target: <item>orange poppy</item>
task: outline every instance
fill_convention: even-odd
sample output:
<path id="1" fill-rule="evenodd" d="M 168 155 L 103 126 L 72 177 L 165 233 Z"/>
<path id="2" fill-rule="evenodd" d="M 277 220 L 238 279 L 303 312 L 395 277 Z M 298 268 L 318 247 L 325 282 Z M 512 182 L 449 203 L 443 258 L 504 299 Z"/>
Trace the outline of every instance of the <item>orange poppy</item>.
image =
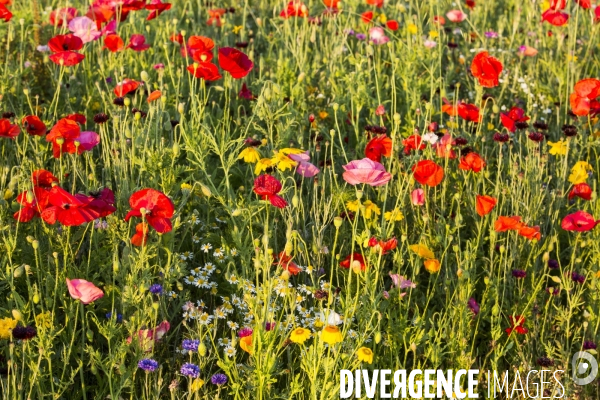
<path id="1" fill-rule="evenodd" d="M 243 350 L 250 354 L 252 354 L 252 335 L 248 335 L 250 336 L 245 336 L 241 338 L 240 339 L 240 346 L 242 349 Z"/>
<path id="2" fill-rule="evenodd" d="M 481 171 L 486 165 L 485 161 L 481 158 L 479 154 L 472 152 L 460 158 L 459 168 L 466 171 L 471 170 L 476 173 Z"/>
<path id="3" fill-rule="evenodd" d="M 495 223 L 494 228 L 496 232 L 503 232 L 511 230 L 518 230 L 524 225 L 521 221 L 521 217 L 517 216 L 508 217 L 506 216 L 499 216 Z"/>
<path id="4" fill-rule="evenodd" d="M 162 92 L 159 90 L 154 90 L 149 96 L 147 100 L 149 104 L 150 103 L 158 99 L 162 96 Z"/>
<path id="5" fill-rule="evenodd" d="M 429 160 L 422 160 L 417 163 L 412 169 L 414 177 L 420 184 L 429 186 L 434 187 L 441 183 L 444 177 L 444 171 L 442 167 L 437 164 L 433 161 Z"/>
<path id="6" fill-rule="evenodd" d="M 490 213 L 497 204 L 497 200 L 491 196 L 483 195 L 476 195 L 476 211 L 479 216 L 484 216 Z"/>
<path id="7" fill-rule="evenodd" d="M 525 237 L 530 240 L 537 239 L 535 240 L 540 240 L 541 238 L 540 227 L 538 226 L 531 227 L 526 225 L 523 225 L 519 228 L 518 233 L 519 235 Z"/>

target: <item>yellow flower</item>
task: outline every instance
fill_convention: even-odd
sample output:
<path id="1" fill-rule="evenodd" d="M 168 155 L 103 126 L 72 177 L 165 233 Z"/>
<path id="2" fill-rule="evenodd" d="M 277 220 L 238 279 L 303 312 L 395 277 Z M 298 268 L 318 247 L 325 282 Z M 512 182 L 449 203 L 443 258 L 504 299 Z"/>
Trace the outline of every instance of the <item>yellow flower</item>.
<path id="1" fill-rule="evenodd" d="M 311 336 L 311 332 L 307 329 L 303 328 L 297 328 L 292 331 L 290 336 L 290 340 L 295 343 L 302 344 Z"/>
<path id="2" fill-rule="evenodd" d="M 441 266 L 439 261 L 436 259 L 428 259 L 424 261 L 424 263 L 425 269 L 431 274 L 435 273 L 439 271 Z"/>
<path id="3" fill-rule="evenodd" d="M 435 257 L 434 253 L 426 246 L 421 244 L 413 244 L 415 245 L 410 245 L 409 248 L 419 256 L 423 258 L 430 259 L 434 259 Z"/>
<path id="4" fill-rule="evenodd" d="M 571 168 L 571 173 L 568 179 L 573 185 L 586 182 L 588 177 L 588 171 L 593 171 L 593 170 L 590 164 L 584 161 L 579 161 Z"/>
<path id="5" fill-rule="evenodd" d="M 329 114 L 325 111 L 320 111 L 319 113 L 319 117 L 322 119 L 328 118 L 327 117 Z"/>
<path id="6" fill-rule="evenodd" d="M 204 385 L 205 381 L 199 378 L 195 378 L 190 385 L 190 391 L 192 392 L 196 392 Z"/>
<path id="7" fill-rule="evenodd" d="M 280 171 L 284 171 L 288 169 L 291 169 L 297 165 L 297 162 L 293 160 L 288 157 L 283 153 L 279 152 L 275 154 L 276 155 L 272 158 L 272 162 L 277 165 L 277 167 Z"/>
<path id="8" fill-rule="evenodd" d="M 17 320 L 10 318 L 4 318 L 0 320 L 0 339 L 10 339 L 12 330 L 13 329 L 15 328 L 17 324 Z"/>
<path id="9" fill-rule="evenodd" d="M 404 219 L 404 216 L 402 212 L 398 209 L 394 209 L 391 211 L 385 212 L 384 217 L 386 221 L 391 221 L 389 220 L 396 221 L 400 221 Z"/>
<path id="10" fill-rule="evenodd" d="M 380 208 L 374 203 L 369 200 L 366 200 L 363 204 L 366 219 L 370 219 L 370 218 L 375 215 L 372 214 L 380 215 L 381 213 Z"/>
<path id="11" fill-rule="evenodd" d="M 46 312 L 40 313 L 35 316 L 35 320 L 37 328 L 38 327 L 44 327 L 45 329 L 49 329 L 51 328 L 53 323 L 51 311 L 47 311 Z"/>
<path id="12" fill-rule="evenodd" d="M 257 176 L 258 175 L 262 172 L 267 170 L 266 169 L 273 166 L 274 164 L 271 158 L 263 158 L 257 162 L 254 172 Z"/>
<path id="13" fill-rule="evenodd" d="M 193 186 L 188 183 L 182 183 L 180 186 L 182 192 L 188 192 L 188 193 L 192 191 Z"/>
<path id="14" fill-rule="evenodd" d="M 282 153 L 286 155 L 293 154 L 299 154 L 304 153 L 304 150 L 293 148 L 284 148 L 279 150 L 279 153 Z"/>
<path id="15" fill-rule="evenodd" d="M 431 30 L 429 33 L 430 38 L 435 38 L 439 37 L 439 35 L 438 31 L 434 30 Z"/>
<path id="16" fill-rule="evenodd" d="M 328 326 L 324 328 L 321 334 L 321 337 L 322 341 L 330 345 L 334 345 L 335 344 L 343 341 L 343 338 L 338 326 L 328 325 Z"/>
<path id="17" fill-rule="evenodd" d="M 347 207 L 349 211 L 356 212 L 357 212 L 359 208 L 361 205 L 359 200 L 358 199 L 354 201 L 349 201 L 346 203 L 346 207 Z"/>
<path id="18" fill-rule="evenodd" d="M 490 130 L 494 130 L 495 127 L 493 123 L 489 122 L 488 121 L 487 129 Z"/>
<path id="19" fill-rule="evenodd" d="M 234 26 L 233 30 L 232 30 L 234 34 L 237 34 L 242 30 L 243 26 Z"/>
<path id="20" fill-rule="evenodd" d="M 381 14 L 379 17 L 379 21 L 383 24 L 385 24 L 387 22 L 387 18 L 385 14 Z"/>
<path id="21" fill-rule="evenodd" d="M 238 160 L 242 159 L 247 163 L 254 163 L 258 162 L 261 158 L 261 154 L 260 153 L 256 148 L 252 147 L 247 147 L 241 151 L 238 157 Z"/>
<path id="22" fill-rule="evenodd" d="M 362 347 L 357 350 L 356 354 L 359 361 L 368 362 L 366 363 L 372 364 L 373 360 L 373 353 L 371 349 L 364 347 Z"/>
<path id="23" fill-rule="evenodd" d="M 240 340 L 240 348 L 250 354 L 252 354 L 252 335 L 250 335 L 248 336 L 242 337 Z"/>
<path id="24" fill-rule="evenodd" d="M 553 155 L 566 155 L 567 151 L 567 142 L 561 139 L 560 141 L 556 142 L 547 141 L 550 148 L 549 153 Z"/>
<path id="25" fill-rule="evenodd" d="M 418 33 L 418 29 L 416 25 L 412 23 L 411 23 L 407 25 L 407 30 L 408 28 L 409 33 L 413 34 L 417 34 Z"/>

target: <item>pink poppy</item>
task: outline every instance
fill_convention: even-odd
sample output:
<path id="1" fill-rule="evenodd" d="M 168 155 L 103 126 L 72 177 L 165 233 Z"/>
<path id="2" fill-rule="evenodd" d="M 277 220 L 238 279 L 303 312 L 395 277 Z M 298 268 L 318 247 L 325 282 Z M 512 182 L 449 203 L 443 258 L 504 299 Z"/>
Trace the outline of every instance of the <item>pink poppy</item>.
<path id="1" fill-rule="evenodd" d="M 425 201 L 425 194 L 423 189 L 419 188 L 420 189 L 416 189 L 411 192 L 411 203 L 416 206 L 420 206 L 424 205 Z"/>
<path id="2" fill-rule="evenodd" d="M 385 171 L 385 167 L 381 164 L 368 158 L 364 158 L 361 160 L 356 160 L 352 161 L 348 164 L 343 166 L 344 169 L 343 178 L 348 184 L 355 185 L 361 183 L 365 183 L 371 186 L 382 186 L 389 182 L 392 177 L 390 173 Z"/>
<path id="3" fill-rule="evenodd" d="M 69 292 L 72 298 L 76 300 L 80 300 L 80 302 L 86 305 L 99 299 L 103 297 L 104 295 L 103 291 L 97 287 L 92 283 L 82 279 L 75 279 L 71 280 L 66 277 L 66 281 L 68 288 Z"/>
<path id="4" fill-rule="evenodd" d="M 139 52 L 147 50 L 150 48 L 150 44 L 146 44 L 146 40 L 144 36 L 140 34 L 133 34 L 130 39 L 130 42 L 127 47 L 135 51 Z"/>
<path id="5" fill-rule="evenodd" d="M 158 326 L 153 329 L 145 329 L 139 330 L 138 335 L 138 339 L 140 346 L 145 352 L 149 352 L 153 349 L 155 342 L 160 341 L 165 334 L 170 330 L 170 323 L 167 321 L 162 321 Z M 132 337 L 128 337 L 127 342 L 130 345 L 132 341 Z"/>
<path id="6" fill-rule="evenodd" d="M 460 10 L 455 9 L 450 11 L 446 14 L 446 16 L 451 22 L 458 23 L 462 22 L 468 17 L 465 13 Z"/>
<path id="7" fill-rule="evenodd" d="M 561 226 L 564 230 L 571 231 L 578 231 L 580 232 L 592 230 L 596 225 L 600 224 L 600 220 L 595 220 L 593 216 L 586 212 L 582 211 L 578 211 L 568 215 L 562 220 Z"/>
<path id="8" fill-rule="evenodd" d="M 308 178 L 312 178 L 320 172 L 320 169 L 311 163 L 310 162 L 310 156 L 308 151 L 300 154 L 292 154 L 288 155 L 289 158 L 299 163 L 295 171 L 304 177 Z"/>
<path id="9" fill-rule="evenodd" d="M 96 40 L 101 36 L 101 32 L 97 28 L 95 22 L 91 19 L 85 16 L 76 17 L 71 20 L 68 25 L 69 30 L 76 36 L 80 38 L 84 44 Z"/>
<path id="10" fill-rule="evenodd" d="M 369 31 L 369 35 L 370 39 L 373 44 L 379 45 L 387 43 L 390 39 L 385 34 L 385 30 L 381 27 L 372 27 Z"/>

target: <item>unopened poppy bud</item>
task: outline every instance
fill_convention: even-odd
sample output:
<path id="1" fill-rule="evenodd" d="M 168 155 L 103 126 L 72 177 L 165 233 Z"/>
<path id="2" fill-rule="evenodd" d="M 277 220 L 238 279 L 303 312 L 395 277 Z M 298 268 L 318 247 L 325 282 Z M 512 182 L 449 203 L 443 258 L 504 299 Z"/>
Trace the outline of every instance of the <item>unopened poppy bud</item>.
<path id="1" fill-rule="evenodd" d="M 29 90 L 27 89 L 23 89 L 23 94 L 26 96 L 28 96 L 29 92 Z"/>
<path id="2" fill-rule="evenodd" d="M 12 315 L 15 320 L 20 321 L 23 319 L 23 315 L 22 314 L 19 310 L 13 309 L 12 311 Z"/>
<path id="3" fill-rule="evenodd" d="M 484 281 L 485 285 L 489 285 L 490 281 L 489 277 L 485 276 L 487 277 L 484 277 Z"/>
<path id="4" fill-rule="evenodd" d="M 86 336 L 89 342 L 92 342 L 93 340 L 94 335 L 92 330 L 90 329 L 89 328 L 86 332 Z"/>
<path id="5" fill-rule="evenodd" d="M 314 114 L 310 114 L 308 118 L 309 122 L 312 123 L 315 121 L 315 117 Z"/>
<path id="6" fill-rule="evenodd" d="M 140 113 L 139 111 L 135 113 L 134 116 L 135 120 L 138 121 L 142 118 L 141 111 Z"/>
<path id="7" fill-rule="evenodd" d="M 201 192 L 202 190 L 203 195 L 209 198 L 212 196 L 212 193 L 210 189 L 206 185 L 200 184 Z"/>
<path id="8" fill-rule="evenodd" d="M 305 78 L 306 74 L 303 72 L 299 74 L 297 79 L 298 83 L 302 82 Z"/>
<path id="9" fill-rule="evenodd" d="M 493 306 L 492 311 L 492 315 L 494 316 L 498 316 L 499 312 L 499 308 L 497 304 Z"/>
<path id="10" fill-rule="evenodd" d="M 414 351 L 412 352 L 416 353 L 417 347 L 415 343 L 413 343 L 415 342 L 411 343 L 410 347 L 411 351 Z"/>
<path id="11" fill-rule="evenodd" d="M 205 344 L 204 343 L 200 343 L 198 347 L 198 354 L 203 357 L 206 356 L 207 352 L 207 348 Z"/>
<path id="12" fill-rule="evenodd" d="M 376 344 L 379 344 L 381 342 L 382 336 L 380 331 L 377 331 L 375 334 L 374 339 Z"/>
<path id="13" fill-rule="evenodd" d="M 39 247 L 39 241 L 37 240 L 33 240 L 32 242 L 32 246 L 36 251 Z"/>
<path id="14" fill-rule="evenodd" d="M 356 193 L 356 197 L 359 201 L 363 196 L 363 191 L 361 190 L 357 190 Z"/>
<path id="15" fill-rule="evenodd" d="M 338 111 L 339 107 L 339 104 L 337 103 L 333 103 L 332 107 L 334 111 Z"/>
<path id="16" fill-rule="evenodd" d="M 262 19 L 260 18 L 256 18 L 255 21 L 257 26 L 260 27 L 262 26 Z"/>
<path id="17" fill-rule="evenodd" d="M 500 110 L 498 106 L 494 104 L 492 108 L 492 110 L 494 114 L 498 114 L 500 111 Z"/>
<path id="18" fill-rule="evenodd" d="M 123 103 L 127 108 L 131 103 L 131 99 L 126 97 L 124 100 L 124 103 Z"/>
<path id="19" fill-rule="evenodd" d="M 167 103 L 167 97 L 166 95 L 162 95 L 161 97 L 161 101 L 163 105 Z"/>
<path id="20" fill-rule="evenodd" d="M 146 81 L 145 82 L 149 80 L 149 76 L 147 72 L 146 71 L 142 71 L 140 75 L 142 81 Z"/>
<path id="21" fill-rule="evenodd" d="M 502 244 L 499 248 L 499 250 L 501 254 L 505 252 L 506 250 L 505 246 L 503 245 Z"/>
<path id="22" fill-rule="evenodd" d="M 34 304 L 38 304 L 40 299 L 38 294 L 36 292 L 33 296 L 33 299 L 32 299 L 34 303 Z"/>
<path id="23" fill-rule="evenodd" d="M 13 274 L 14 278 L 18 278 L 21 277 L 24 271 L 23 265 L 18 267 L 14 269 Z"/>
<path id="24" fill-rule="evenodd" d="M 173 149 L 172 147 L 174 157 L 175 157 L 179 156 L 180 152 L 180 147 L 178 143 L 176 141 L 173 145 Z"/>
<path id="25" fill-rule="evenodd" d="M 242 213 L 243 212 L 239 209 L 235 209 L 235 211 L 234 209 L 231 215 L 234 217 L 240 216 Z"/>
<path id="26" fill-rule="evenodd" d="M 338 216 L 334 218 L 334 225 L 336 228 L 340 228 L 341 227 L 343 223 L 343 219 L 340 217 Z"/>
<path id="27" fill-rule="evenodd" d="M 57 259 L 58 257 L 58 252 L 54 252 L 52 253 L 53 257 L 53 258 Z"/>
<path id="28" fill-rule="evenodd" d="M 462 269 L 460 267 L 457 271 L 457 275 L 460 279 L 462 277 L 464 273 Z"/>
<path id="29" fill-rule="evenodd" d="M 159 304 L 158 302 L 154 302 L 152 303 L 152 307 L 154 310 L 158 310 L 159 308 Z"/>
<path id="30" fill-rule="evenodd" d="M 119 266 L 119 261 L 115 259 L 113 262 L 113 270 L 115 273 L 119 271 L 120 265 Z"/>
<path id="31" fill-rule="evenodd" d="M 295 194 L 292 198 L 292 204 L 293 208 L 297 208 L 299 204 L 299 197 L 296 195 Z"/>
<path id="32" fill-rule="evenodd" d="M 291 255 L 293 250 L 293 245 L 290 241 L 286 242 L 284 250 L 286 255 Z"/>
<path id="33" fill-rule="evenodd" d="M 280 278 L 281 277 L 282 280 L 283 278 L 283 280 L 288 281 L 290 277 L 290 273 L 286 270 L 284 270 L 281 274 Z"/>

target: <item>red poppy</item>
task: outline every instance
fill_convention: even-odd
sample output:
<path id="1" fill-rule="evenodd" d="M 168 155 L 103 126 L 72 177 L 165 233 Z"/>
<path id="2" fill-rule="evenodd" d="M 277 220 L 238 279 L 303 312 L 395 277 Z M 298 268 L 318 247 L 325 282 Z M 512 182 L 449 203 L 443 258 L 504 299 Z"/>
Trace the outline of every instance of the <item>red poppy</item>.
<path id="1" fill-rule="evenodd" d="M 366 264 L 362 254 L 356 252 L 347 256 L 345 259 L 340 262 L 340 266 L 343 268 L 348 269 L 352 267 L 354 269 L 358 269 L 359 266 L 361 271 L 367 270 L 366 269 Z"/>
<path id="2" fill-rule="evenodd" d="M 583 8 L 584 9 L 590 9 L 592 5 L 591 0 L 575 0 L 579 6 Z"/>
<path id="3" fill-rule="evenodd" d="M 371 247 L 381 251 L 383 255 L 390 251 L 396 249 L 398 243 L 396 238 L 394 237 L 386 241 L 382 240 L 378 240 L 377 238 L 373 237 L 369 240 L 368 245 Z"/>
<path id="4" fill-rule="evenodd" d="M 497 204 L 497 200 L 491 196 L 483 195 L 476 195 L 476 211 L 479 216 L 484 216 L 490 213 Z"/>
<path id="5" fill-rule="evenodd" d="M 600 22 L 600 7 L 596 7 L 594 11 L 595 17 L 595 21 L 596 23 Z"/>
<path id="6" fill-rule="evenodd" d="M 140 82 L 138 82 L 134 80 L 126 78 L 120 83 L 116 86 L 113 92 L 118 97 L 123 97 L 128 94 L 134 91 L 140 86 Z"/>
<path id="7" fill-rule="evenodd" d="M 203 79 L 207 81 L 214 81 L 222 78 L 216 65 L 212 63 L 208 62 L 203 62 L 199 63 L 195 63 L 187 67 L 187 69 L 194 77 Z"/>
<path id="8" fill-rule="evenodd" d="M 486 165 L 485 161 L 481 158 L 479 154 L 474 152 L 471 152 L 466 155 L 461 157 L 459 165 L 459 169 L 469 171 L 467 170 L 471 170 L 476 173 L 480 172 Z"/>
<path id="9" fill-rule="evenodd" d="M 480 122 L 482 117 L 479 112 L 479 108 L 473 104 L 469 104 L 459 101 L 454 105 L 444 98 L 443 101 L 445 103 L 442 107 L 442 112 L 444 112 L 450 116 L 459 116 L 464 119 L 468 121 L 476 122 Z"/>
<path id="10" fill-rule="evenodd" d="M 249 100 L 254 100 L 255 98 L 251 91 L 247 86 L 245 82 L 244 82 L 238 94 L 239 97 L 242 98 Z"/>
<path id="11" fill-rule="evenodd" d="M 3 4 L 0 4 L 0 19 L 4 20 L 4 22 L 9 22 L 11 19 L 13 15 Z"/>
<path id="12" fill-rule="evenodd" d="M 149 231 L 148 225 L 146 223 L 142 222 L 137 224 L 135 228 L 136 232 L 132 237 L 131 239 L 131 243 L 135 246 L 141 247 L 146 245 L 148 237 Z"/>
<path id="13" fill-rule="evenodd" d="M 116 34 L 108 34 L 104 39 L 104 45 L 103 49 L 105 48 L 114 53 L 114 52 L 118 52 L 124 50 L 125 47 L 123 39 L 118 35 Z"/>
<path id="14" fill-rule="evenodd" d="M 61 153 L 67 153 L 67 143 L 74 140 L 80 135 L 80 128 L 77 122 L 67 118 L 63 118 L 55 124 L 46 137 L 46 141 L 53 143 L 53 153 L 55 158 L 60 158 Z"/>
<path id="15" fill-rule="evenodd" d="M 373 18 L 373 11 L 366 11 L 361 14 L 361 20 L 362 22 L 367 24 L 372 22 Z"/>
<path id="16" fill-rule="evenodd" d="M 569 18 L 569 14 L 561 11 L 556 11 L 552 9 L 547 9 L 542 15 L 542 21 L 546 21 L 555 26 L 562 26 L 567 23 Z"/>
<path id="17" fill-rule="evenodd" d="M 187 45 L 187 49 L 181 49 L 186 51 L 195 61 L 199 63 L 204 62 L 210 62 L 213 58 L 214 41 L 208 37 L 200 36 L 191 36 L 188 40 Z"/>
<path id="18" fill-rule="evenodd" d="M 24 223 L 31 221 L 34 217 L 38 217 L 41 213 L 48 205 L 48 191 L 41 187 L 35 187 L 30 191 L 25 191 L 18 196 L 17 197 L 16 201 L 22 206 L 20 210 L 13 214 L 13 218 L 18 221 Z"/>
<path id="19" fill-rule="evenodd" d="M 524 327 L 525 321 L 525 317 L 520 315 L 514 316 L 513 318 L 512 314 L 509 318 L 512 326 L 506 329 L 506 333 L 510 335 L 513 331 L 515 331 L 519 334 L 526 334 L 528 333 L 528 329 Z"/>
<path id="20" fill-rule="evenodd" d="M 369 5 L 374 5 L 378 8 L 379 8 L 383 7 L 384 3 L 384 0 L 366 0 L 366 3 Z"/>
<path id="21" fill-rule="evenodd" d="M 518 234 L 521 236 L 525 237 L 530 240 L 537 239 L 535 240 L 540 240 L 541 238 L 540 227 L 538 226 L 533 226 L 533 227 L 526 225 L 522 225 L 518 230 Z"/>
<path id="22" fill-rule="evenodd" d="M 78 12 L 77 8 L 70 7 L 62 8 L 55 10 L 50 13 L 49 20 L 51 25 L 59 27 L 66 26 L 71 20 L 77 16 Z"/>
<path id="23" fill-rule="evenodd" d="M 30 115 L 23 118 L 22 120 L 22 124 L 28 134 L 34 136 L 44 136 L 47 131 L 46 125 L 42 122 L 40 118 L 34 115 Z"/>
<path id="24" fill-rule="evenodd" d="M 110 215 L 116 211 L 115 205 L 115 199 L 114 194 L 111 189 L 105 187 L 102 191 L 90 193 L 90 197 L 83 194 L 77 194 L 74 196 L 83 202 L 88 202 L 88 208 L 98 213 L 98 218 L 104 217 Z"/>
<path id="25" fill-rule="evenodd" d="M 281 197 L 277 194 L 281 191 L 282 187 L 281 183 L 274 177 L 270 175 L 261 175 L 255 179 L 254 183 L 254 187 L 253 191 L 263 200 L 268 200 L 274 206 L 280 208 L 284 208 L 287 206 L 287 202 Z"/>
<path id="26" fill-rule="evenodd" d="M 144 217 L 147 222 L 158 232 L 163 234 L 172 231 L 172 225 L 171 218 L 174 213 L 174 204 L 164 193 L 154 189 L 148 188 L 136 192 L 131 195 L 129 202 L 132 209 L 125 217 L 125 221 L 129 221 L 132 216 L 139 217 Z"/>
<path id="27" fill-rule="evenodd" d="M 302 270 L 297 264 L 292 261 L 293 257 L 286 254 L 284 250 L 277 255 L 273 254 L 274 261 L 273 265 L 280 265 L 283 269 L 287 271 L 292 275 L 298 275 Z"/>
<path id="28" fill-rule="evenodd" d="M 574 185 L 570 193 L 569 194 L 568 198 L 571 199 L 576 196 L 582 199 L 590 201 L 591 199 L 592 194 L 592 190 L 590 186 L 586 183 L 581 183 Z"/>
<path id="29" fill-rule="evenodd" d="M 365 155 L 370 159 L 377 162 L 381 162 L 381 156 L 390 157 L 392 153 L 392 140 L 385 135 L 381 135 L 370 140 L 365 149 Z"/>
<path id="30" fill-rule="evenodd" d="M 20 129 L 18 125 L 14 124 L 11 123 L 9 119 L 3 118 L 1 119 L 0 120 L 0 137 L 10 138 L 11 139 L 15 139 L 20 133 Z"/>
<path id="31" fill-rule="evenodd" d="M 600 103 L 594 99 L 600 96 L 600 79 L 588 78 L 577 82 L 574 87 L 574 91 L 569 98 L 572 111 L 575 115 L 582 116 L 588 115 L 591 111 L 594 113 L 600 113 Z"/>
<path id="32" fill-rule="evenodd" d="M 529 117 L 526 116 L 524 110 L 518 107 L 513 107 L 506 113 L 500 113 L 501 122 L 509 131 L 514 133 L 516 131 L 518 122 L 525 122 L 529 120 Z"/>
<path id="33" fill-rule="evenodd" d="M 83 48 L 83 43 L 81 39 L 73 34 L 57 35 L 48 41 L 48 46 L 51 52 L 56 53 L 68 51 L 77 51 Z"/>
<path id="34" fill-rule="evenodd" d="M 83 125 L 86 123 L 86 119 L 85 115 L 78 113 L 74 113 L 66 116 L 65 118 L 73 121 L 79 123 L 77 124 Z"/>
<path id="35" fill-rule="evenodd" d="M 342 0 L 323 0 L 324 5 L 328 8 L 332 8 L 337 9 L 338 5 L 338 3 Z"/>
<path id="36" fill-rule="evenodd" d="M 113 6 L 106 4 L 95 4 L 90 6 L 86 15 L 89 18 L 95 21 L 98 30 L 102 29 L 102 24 L 108 22 L 115 14 L 115 10 Z"/>
<path id="37" fill-rule="evenodd" d="M 566 6 L 566 0 L 551 0 L 549 9 L 556 10 L 563 10 Z"/>
<path id="38" fill-rule="evenodd" d="M 574 213 L 568 215 L 564 217 L 561 223 L 561 226 L 564 230 L 571 231 L 585 232 L 594 229 L 599 223 L 600 225 L 600 220 L 595 220 L 592 214 L 579 210 Z"/>
<path id="39" fill-rule="evenodd" d="M 473 9 L 474 8 L 476 4 L 474 0 L 466 0 L 465 5 L 466 3 L 466 5 L 469 9 Z"/>
<path id="40" fill-rule="evenodd" d="M 471 71 L 474 77 L 478 79 L 480 85 L 484 87 L 491 88 L 497 86 L 499 83 L 499 76 L 503 69 L 502 63 L 494 57 L 490 56 L 486 50 L 477 54 L 474 58 L 471 65 Z"/>
<path id="41" fill-rule="evenodd" d="M 218 28 L 222 25 L 221 18 L 226 12 L 228 10 L 221 8 L 217 8 L 219 9 L 214 9 L 208 10 L 209 18 L 207 21 L 207 25 L 211 26 L 215 23 Z"/>
<path id="42" fill-rule="evenodd" d="M 308 9 L 306 5 L 300 1 L 296 0 L 291 0 L 287 5 L 286 9 L 282 10 L 279 16 L 285 18 L 294 17 L 308 17 Z"/>
<path id="43" fill-rule="evenodd" d="M 130 38 L 129 44 L 125 47 L 131 49 L 137 52 L 147 51 L 150 47 L 150 45 L 146 43 L 146 40 L 143 34 L 133 34 Z"/>
<path id="44" fill-rule="evenodd" d="M 51 188 L 54 183 L 58 183 L 60 181 L 52 173 L 48 171 L 43 169 L 39 169 L 32 172 L 32 182 L 34 186 L 39 186 L 45 188 Z"/>
<path id="45" fill-rule="evenodd" d="M 395 31 L 399 29 L 399 23 L 395 20 L 388 20 L 386 23 L 387 26 L 390 30 Z"/>
<path id="46" fill-rule="evenodd" d="M 444 171 L 442 167 L 437 164 L 433 161 L 429 160 L 422 160 L 412 167 L 415 180 L 421 184 L 430 186 L 434 187 L 440 184 L 444 177 Z"/>
<path id="47" fill-rule="evenodd" d="M 521 217 L 517 216 L 508 217 L 506 216 L 499 216 L 495 222 L 494 226 L 495 232 L 503 232 L 511 230 L 518 230 L 524 225 L 521 221 Z"/>
<path id="48" fill-rule="evenodd" d="M 49 56 L 49 59 L 56 64 L 62 66 L 68 67 L 73 66 L 78 64 L 85 59 L 85 55 L 72 51 L 65 51 L 61 52 L 55 53 Z"/>
<path id="49" fill-rule="evenodd" d="M 234 79 L 239 79 L 245 77 L 253 69 L 254 63 L 242 52 L 234 48 L 229 47 L 219 48 L 218 55 L 218 61 L 221 68 L 226 71 L 229 72 Z"/>
<path id="50" fill-rule="evenodd" d="M 41 212 L 41 217 L 46 223 L 51 224 L 58 222 L 65 226 L 78 226 L 90 222 L 99 217 L 97 211 L 88 207 L 91 199 L 86 197 L 85 201 L 69 193 L 59 186 L 55 186 L 49 191 L 48 198 L 49 205 Z"/>
<path id="51" fill-rule="evenodd" d="M 424 150 L 426 147 L 426 145 L 422 140 L 421 136 L 417 134 L 413 134 L 407 138 L 402 141 L 402 143 L 404 146 L 404 153 L 409 155 L 412 150 Z"/>
<path id="52" fill-rule="evenodd" d="M 175 43 L 179 43 L 181 45 L 183 44 L 184 38 L 182 34 L 180 33 L 175 33 L 170 36 L 169 40 Z"/>
<path id="53" fill-rule="evenodd" d="M 163 3 L 159 0 L 152 0 L 150 4 L 145 5 L 146 9 L 151 11 L 147 18 L 148 21 L 152 20 L 156 18 L 162 13 L 170 9 L 172 5 L 169 3 Z"/>

